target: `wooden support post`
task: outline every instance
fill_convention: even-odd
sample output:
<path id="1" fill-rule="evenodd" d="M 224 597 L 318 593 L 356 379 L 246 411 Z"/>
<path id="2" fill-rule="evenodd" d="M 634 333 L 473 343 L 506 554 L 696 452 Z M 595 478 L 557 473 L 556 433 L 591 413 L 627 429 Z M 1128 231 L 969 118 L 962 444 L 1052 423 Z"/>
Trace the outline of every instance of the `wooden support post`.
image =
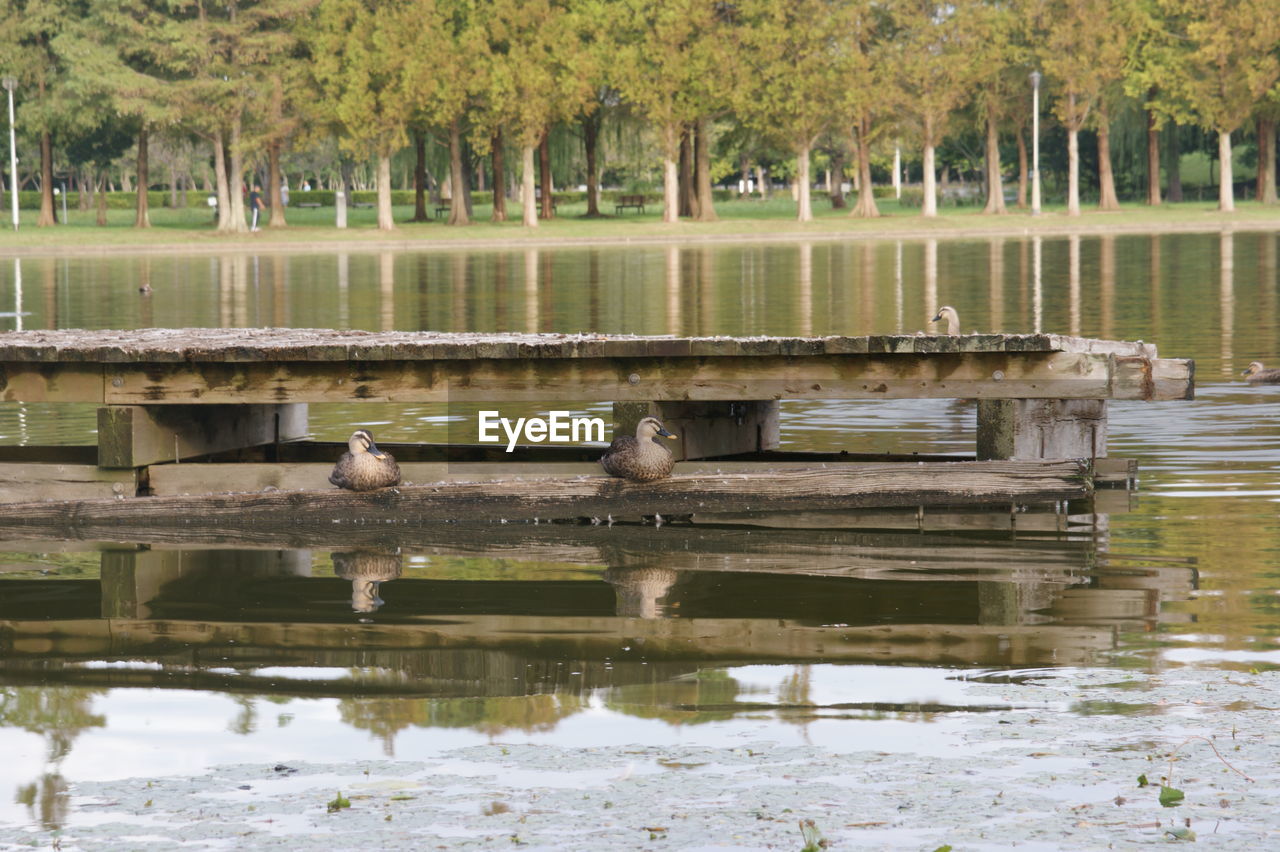
<path id="1" fill-rule="evenodd" d="M 977 455 L 978 460 L 1020 460 L 1082 458 L 1094 459 L 1106 457 L 1107 437 L 1106 401 L 1098 399 L 1060 400 L 997 400 L 978 400 Z"/>
<path id="2" fill-rule="evenodd" d="M 127 550 L 103 551 L 101 559 L 102 614 L 104 618 L 152 618 L 154 604 L 163 597 L 165 586 L 184 580 L 195 581 L 212 576 L 218 578 L 218 586 L 224 590 L 229 602 L 236 601 L 238 581 L 266 578 L 311 575 L 311 551 L 307 550 Z"/>
<path id="3" fill-rule="evenodd" d="M 165 461 L 176 461 L 215 452 L 307 437 L 307 404 L 255 405 L 239 405 L 108 406 L 98 410 L 98 466 L 104 468 L 132 468 Z"/>
<path id="4" fill-rule="evenodd" d="M 678 461 L 776 449 L 780 442 L 780 403 L 776 400 L 725 402 L 614 402 L 614 436 L 634 434 L 637 423 L 646 416 L 657 416 L 669 430 L 681 438 L 666 445 Z"/>

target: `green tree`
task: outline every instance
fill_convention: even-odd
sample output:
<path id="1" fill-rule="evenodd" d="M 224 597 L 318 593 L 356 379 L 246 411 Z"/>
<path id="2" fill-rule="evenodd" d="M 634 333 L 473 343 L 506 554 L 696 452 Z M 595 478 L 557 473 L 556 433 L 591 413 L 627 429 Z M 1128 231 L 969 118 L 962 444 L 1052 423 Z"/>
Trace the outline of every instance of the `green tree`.
<path id="1" fill-rule="evenodd" d="M 852 5 L 821 0 L 746 0 L 740 6 L 740 25 L 735 30 L 744 64 L 745 84 L 738 87 L 737 113 L 763 133 L 776 133 L 797 158 L 798 221 L 812 221 L 810 152 L 821 133 L 836 123 L 842 111 L 851 66 L 864 63 L 865 56 L 841 36 L 853 26 Z"/>
<path id="2" fill-rule="evenodd" d="M 1163 102 L 1164 109 L 1175 116 L 1217 133 L 1219 146 L 1219 210 L 1234 210 L 1231 134 L 1240 128 L 1280 79 L 1280 60 L 1276 46 L 1280 39 L 1280 19 L 1273 0 L 1159 0 L 1182 48 Z"/>
<path id="3" fill-rule="evenodd" d="M 1121 16 L 1112 0 L 1049 0 L 1037 9 L 1041 39 L 1040 62 L 1046 74 L 1058 84 L 1059 95 L 1054 104 L 1054 113 L 1065 127 L 1068 137 L 1068 215 L 1080 215 L 1080 197 L 1078 134 L 1086 125 L 1096 107 L 1102 109 L 1094 124 L 1099 128 L 1100 166 L 1103 170 L 1100 208 L 1116 207 L 1114 184 L 1110 179 L 1110 162 L 1108 140 L 1109 104 L 1114 97 L 1123 75 L 1126 44 Z"/>
<path id="4" fill-rule="evenodd" d="M 936 147 L 944 137 L 952 115 L 971 95 L 977 69 L 970 56 L 978 46 L 975 8 L 980 0 L 956 0 L 952 2 L 937 0 L 896 0 L 891 5 L 896 32 L 890 53 L 902 109 L 914 124 L 923 148 L 923 187 L 922 216 L 937 216 L 937 197 L 935 155 Z"/>
<path id="5" fill-rule="evenodd" d="M 566 6 L 551 0 L 491 0 L 489 41 L 493 48 L 487 83 L 488 96 L 497 99 L 521 153 L 523 224 L 527 227 L 537 227 L 534 152 L 554 122 L 573 119 L 595 95 L 590 52 L 584 49 L 577 27 L 581 21 Z M 551 198 L 542 200 L 549 214 Z"/>
<path id="6" fill-rule="evenodd" d="M 84 0 L 8 0 L 0 9 L 0 66 L 18 79 L 22 123 L 39 141 L 41 204 L 36 226 L 43 227 L 56 224 L 53 199 L 53 179 L 54 135 L 77 122 L 79 102 L 73 87 L 67 81 L 74 71 L 55 48 L 54 42 L 71 23 L 84 17 L 86 10 Z"/>
<path id="7" fill-rule="evenodd" d="M 612 72 L 623 97 L 645 114 L 657 129 L 663 154 L 664 221 L 673 223 L 679 220 L 679 185 L 678 162 L 681 137 L 686 127 L 711 111 L 722 96 L 724 58 L 718 40 L 727 7 L 712 0 L 618 0 L 610 25 L 616 29 L 619 43 Z"/>
<path id="8" fill-rule="evenodd" d="M 448 140 L 451 195 L 449 225 L 469 225 L 463 154 L 463 138 L 475 94 L 483 89 L 488 50 L 487 33 L 484 23 L 484 7 L 473 0 L 415 0 L 402 8 L 401 26 L 413 34 L 413 41 L 406 45 L 402 84 L 407 106 L 422 124 L 441 128 Z"/>
<path id="9" fill-rule="evenodd" d="M 410 115 L 403 88 L 408 45 L 412 44 L 413 31 L 405 31 L 405 6 L 404 2 L 382 3 L 360 0 L 322 0 L 309 20 L 300 28 L 299 35 L 310 59 L 309 67 L 315 94 L 310 109 L 318 127 L 329 129 L 338 135 L 340 150 L 358 158 L 372 154 L 377 160 L 377 227 L 382 230 L 393 230 L 391 195 L 391 156 L 407 142 L 407 125 Z"/>

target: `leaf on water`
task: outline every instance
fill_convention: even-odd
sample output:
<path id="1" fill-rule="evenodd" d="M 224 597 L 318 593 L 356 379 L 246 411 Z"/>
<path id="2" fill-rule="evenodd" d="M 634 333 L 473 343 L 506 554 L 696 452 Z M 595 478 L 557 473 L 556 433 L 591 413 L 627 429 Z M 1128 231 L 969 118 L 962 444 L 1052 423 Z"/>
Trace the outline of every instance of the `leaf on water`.
<path id="1" fill-rule="evenodd" d="M 1137 779 L 1137 783 L 1140 788 L 1144 787 L 1149 786 L 1149 782 L 1145 774 L 1140 774 Z"/>
<path id="2" fill-rule="evenodd" d="M 336 794 L 336 798 L 327 804 L 327 809 L 329 813 L 333 813 L 345 808 L 350 808 L 351 804 L 350 800 L 343 796 L 340 791 Z"/>
<path id="3" fill-rule="evenodd" d="M 1169 786 L 1162 786 L 1159 795 L 1159 801 L 1162 806 L 1167 807 L 1172 807 L 1181 804 L 1185 797 L 1184 791 Z"/>
<path id="4" fill-rule="evenodd" d="M 1183 827 L 1165 828 L 1165 834 L 1177 841 L 1189 841 L 1194 842 L 1196 839 L 1196 834 L 1192 829 Z"/>

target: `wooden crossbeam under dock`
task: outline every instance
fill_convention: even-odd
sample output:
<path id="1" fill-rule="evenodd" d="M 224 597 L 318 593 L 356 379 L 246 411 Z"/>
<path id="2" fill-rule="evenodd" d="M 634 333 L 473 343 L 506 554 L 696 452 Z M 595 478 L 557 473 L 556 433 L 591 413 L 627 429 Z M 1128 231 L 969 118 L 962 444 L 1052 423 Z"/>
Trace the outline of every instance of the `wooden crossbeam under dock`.
<path id="1" fill-rule="evenodd" d="M 874 506 L 960 505 L 993 502 L 1050 502 L 1083 498 L 1093 492 L 1089 463 L 1083 460 L 864 465 L 853 469 L 812 469 L 674 476 L 652 483 L 633 483 L 604 476 L 437 483 L 358 493 L 339 490 L 190 495 L 10 504 L 4 507 L 3 527 L 169 524 L 190 530 L 277 524 L 330 526 L 335 523 L 423 523 L 456 520 L 503 520 L 686 514 L 705 512 L 758 512 L 841 509 Z"/>

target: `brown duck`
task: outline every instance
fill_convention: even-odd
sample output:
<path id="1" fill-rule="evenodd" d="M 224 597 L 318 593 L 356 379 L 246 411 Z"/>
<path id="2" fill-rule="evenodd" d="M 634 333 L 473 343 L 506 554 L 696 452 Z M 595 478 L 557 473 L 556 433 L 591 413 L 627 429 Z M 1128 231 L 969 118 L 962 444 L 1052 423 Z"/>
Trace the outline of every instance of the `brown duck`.
<path id="1" fill-rule="evenodd" d="M 605 471 L 610 475 L 641 482 L 652 481 L 668 477 L 674 467 L 674 459 L 670 451 L 658 441 L 658 436 L 673 440 L 678 437 L 669 432 L 656 417 L 646 417 L 637 424 L 635 436 L 622 436 L 615 438 L 600 461 Z"/>
<path id="2" fill-rule="evenodd" d="M 1261 361 L 1252 361 L 1242 373 L 1248 383 L 1253 384 L 1265 384 L 1280 383 L 1280 369 L 1265 369 Z"/>
<path id="3" fill-rule="evenodd" d="M 328 479 L 334 486 L 355 491 L 368 491 L 400 484 L 401 477 L 398 465 L 393 457 L 378 448 L 370 432 L 362 429 L 353 433 L 348 443 L 349 451 L 341 456 Z"/>

